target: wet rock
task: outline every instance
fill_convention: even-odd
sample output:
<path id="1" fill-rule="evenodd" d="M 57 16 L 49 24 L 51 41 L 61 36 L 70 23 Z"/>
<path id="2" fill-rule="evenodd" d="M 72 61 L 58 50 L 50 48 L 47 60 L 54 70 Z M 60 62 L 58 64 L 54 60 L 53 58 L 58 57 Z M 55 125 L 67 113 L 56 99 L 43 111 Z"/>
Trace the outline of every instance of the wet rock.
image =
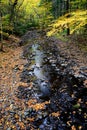
<path id="1" fill-rule="evenodd" d="M 62 67 L 67 67 L 67 64 L 61 64 Z"/>
<path id="2" fill-rule="evenodd" d="M 9 112 L 11 115 L 15 115 L 17 113 L 14 111 L 9 111 Z"/>
<path id="3" fill-rule="evenodd" d="M 33 73 L 31 72 L 27 73 L 30 75 L 33 75 Z"/>
<path id="4" fill-rule="evenodd" d="M 25 117 L 29 115 L 29 111 L 25 111 L 24 114 Z"/>
<path id="5" fill-rule="evenodd" d="M 4 100 L 5 99 L 0 99 L 0 102 L 3 102 Z"/>
<path id="6" fill-rule="evenodd" d="M 40 125 L 39 128 L 41 130 L 45 130 L 45 126 L 44 125 Z"/>
<path id="7" fill-rule="evenodd" d="M 48 82 L 49 83 L 43 82 L 40 84 L 40 89 L 41 93 L 40 98 L 45 98 L 50 96 L 51 94 L 50 83 Z"/>
<path id="8" fill-rule="evenodd" d="M 51 65 L 52 67 L 56 67 L 56 64 L 52 63 Z"/>
<path id="9" fill-rule="evenodd" d="M 76 74 L 74 75 L 76 79 L 77 78 L 79 81 L 83 81 L 86 80 L 86 77 L 82 74 Z"/>
<path id="10" fill-rule="evenodd" d="M 20 70 L 20 69 L 17 65 L 14 69 L 15 72 L 19 70 Z"/>
<path id="11" fill-rule="evenodd" d="M 87 66 L 84 66 L 79 69 L 81 70 L 87 70 Z"/>
<path id="12" fill-rule="evenodd" d="M 87 79 L 87 73 L 82 71 L 79 72 L 86 78 L 84 79 Z"/>
<path id="13" fill-rule="evenodd" d="M 0 130 L 3 130 L 4 128 L 1 123 L 0 125 Z"/>
<path id="14" fill-rule="evenodd" d="M 12 128 L 8 127 L 10 128 L 5 129 L 8 130 L 12 130 Z"/>

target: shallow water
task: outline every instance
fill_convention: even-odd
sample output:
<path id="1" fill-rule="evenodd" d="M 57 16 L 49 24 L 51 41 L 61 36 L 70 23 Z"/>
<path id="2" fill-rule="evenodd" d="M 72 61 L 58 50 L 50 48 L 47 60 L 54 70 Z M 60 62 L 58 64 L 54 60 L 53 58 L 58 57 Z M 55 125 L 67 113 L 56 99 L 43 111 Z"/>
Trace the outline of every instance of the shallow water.
<path id="1" fill-rule="evenodd" d="M 27 79 L 27 78 L 34 83 L 33 87 L 28 90 L 30 91 L 21 88 L 21 93 L 19 89 L 19 94 L 23 96 L 20 97 L 23 97 L 28 100 L 31 98 L 37 99 L 37 102 L 41 103 L 47 101 L 51 102 L 47 105 L 44 106 L 46 106 L 44 110 L 39 110 L 37 114 L 36 110 L 35 113 L 37 115 L 33 123 L 34 127 L 36 127 L 36 129 L 45 130 L 67 130 L 71 129 L 74 124 L 77 130 L 80 124 L 83 130 L 85 130 L 86 126 L 86 122 L 84 117 L 86 108 L 85 101 L 86 103 L 86 95 L 84 99 L 85 89 L 81 78 L 76 78 L 73 74 L 71 69 L 68 67 L 72 65 L 68 60 L 64 59 L 61 55 L 57 54 L 57 52 L 54 47 L 52 52 L 51 50 L 48 51 L 43 49 L 42 45 L 37 44 L 33 44 L 31 48 L 30 53 L 28 57 L 30 57 L 29 62 L 30 60 L 30 64 L 27 67 L 31 68 L 28 70 L 27 68 L 23 73 L 24 77 L 22 79 L 24 80 L 24 78 Z M 79 97 L 81 101 L 78 106 Z M 69 124 L 67 123 L 68 121 L 69 123 Z M 81 122 L 82 120 L 82 124 Z"/>
<path id="2" fill-rule="evenodd" d="M 38 79 L 42 79 L 42 80 L 46 79 L 45 75 L 44 74 L 44 70 L 42 66 L 43 64 L 43 59 L 44 55 L 42 51 L 38 49 L 39 45 L 35 44 L 36 45 L 32 45 L 32 53 L 35 53 L 34 60 L 35 64 L 34 65 L 34 74 L 37 78 Z"/>

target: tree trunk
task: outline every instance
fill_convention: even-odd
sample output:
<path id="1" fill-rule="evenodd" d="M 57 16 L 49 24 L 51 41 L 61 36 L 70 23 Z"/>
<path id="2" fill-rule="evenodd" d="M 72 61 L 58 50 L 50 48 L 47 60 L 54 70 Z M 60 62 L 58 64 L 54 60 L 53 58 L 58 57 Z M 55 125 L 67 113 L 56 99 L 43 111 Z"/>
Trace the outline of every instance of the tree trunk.
<path id="1" fill-rule="evenodd" d="M 17 6 L 18 0 L 15 0 L 13 4 L 12 6 L 11 4 L 11 9 L 10 20 L 9 18 L 10 22 L 10 24 L 13 20 L 14 15 L 16 4 Z"/>
<path id="2" fill-rule="evenodd" d="M 70 0 L 67 0 L 66 3 L 66 13 L 70 13 L 69 12 Z M 67 30 L 67 35 L 70 35 L 70 29 L 68 25 Z"/>
<path id="3" fill-rule="evenodd" d="M 70 35 L 70 28 L 68 26 L 67 31 L 67 36 Z"/>
<path id="4" fill-rule="evenodd" d="M 0 20 L 1 26 L 0 24 L 1 28 L 0 31 L 1 29 L 1 38 L 0 41 L 1 39 L 0 51 L 3 51 L 3 33 L 2 20 L 2 12 L 0 12 Z"/>

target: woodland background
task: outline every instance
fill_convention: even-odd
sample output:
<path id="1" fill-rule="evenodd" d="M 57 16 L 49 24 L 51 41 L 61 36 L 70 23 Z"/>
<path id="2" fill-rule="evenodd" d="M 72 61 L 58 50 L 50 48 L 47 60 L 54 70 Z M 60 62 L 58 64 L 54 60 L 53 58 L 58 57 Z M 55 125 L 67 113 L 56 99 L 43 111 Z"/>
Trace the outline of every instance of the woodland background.
<path id="1" fill-rule="evenodd" d="M 3 50 L 3 39 L 8 39 L 9 35 L 14 34 L 17 36 L 21 36 L 23 35 L 30 29 L 36 28 L 37 29 L 45 30 L 47 35 L 49 36 L 54 35 L 60 38 L 63 36 L 64 38 L 65 41 L 66 39 L 64 36 L 68 36 L 69 34 L 69 37 L 75 39 L 76 42 L 80 42 L 81 43 L 81 47 L 86 44 L 87 28 L 87 1 L 85 0 L 0 0 L 0 33 L 1 45 L 0 49 Z"/>

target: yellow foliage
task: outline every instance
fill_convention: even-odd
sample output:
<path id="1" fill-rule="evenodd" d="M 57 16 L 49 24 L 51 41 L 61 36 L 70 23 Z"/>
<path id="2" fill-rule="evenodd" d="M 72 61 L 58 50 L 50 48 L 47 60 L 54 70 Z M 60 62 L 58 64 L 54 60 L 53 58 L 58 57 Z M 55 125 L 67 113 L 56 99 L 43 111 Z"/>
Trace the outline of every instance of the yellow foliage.
<path id="1" fill-rule="evenodd" d="M 71 34 L 78 30 L 82 27 L 87 24 L 87 11 L 77 10 L 79 11 L 73 12 L 69 13 L 71 14 L 66 14 L 63 16 L 62 16 L 51 25 L 50 25 L 52 28 L 53 29 L 46 34 L 49 36 L 50 36 L 56 33 L 62 32 L 64 29 L 70 28 L 70 34 Z"/>

